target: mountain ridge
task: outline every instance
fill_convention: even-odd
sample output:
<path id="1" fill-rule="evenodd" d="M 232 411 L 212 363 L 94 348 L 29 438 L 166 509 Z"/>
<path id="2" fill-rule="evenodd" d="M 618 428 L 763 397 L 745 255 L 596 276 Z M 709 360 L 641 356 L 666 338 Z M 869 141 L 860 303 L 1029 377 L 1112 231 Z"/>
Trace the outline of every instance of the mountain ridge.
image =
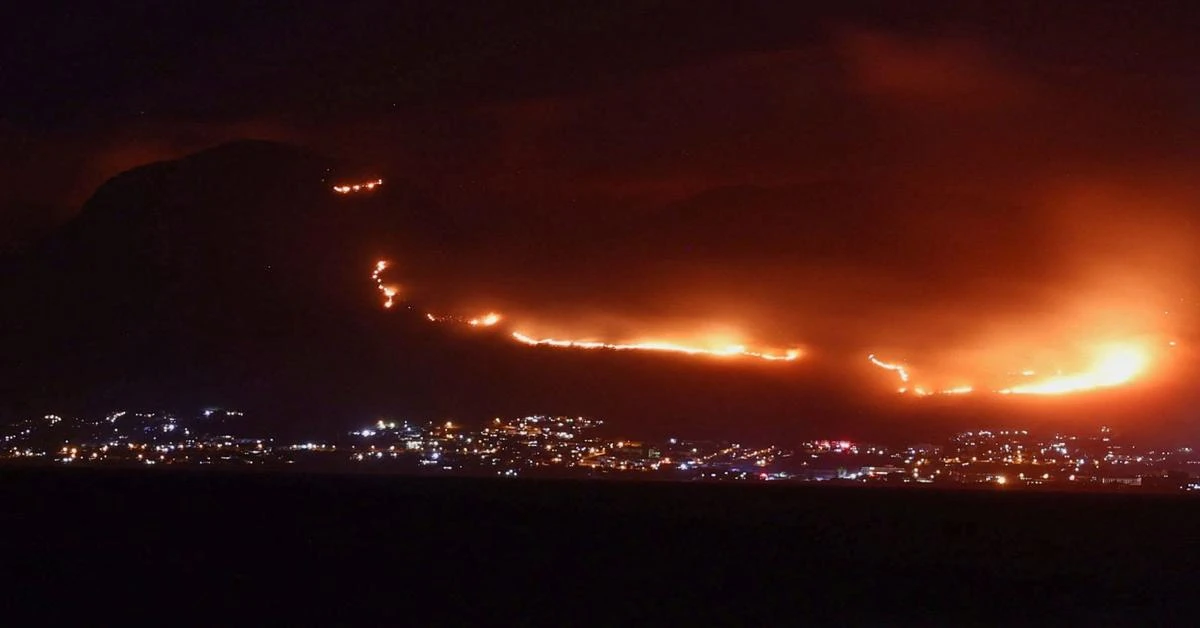
<path id="1" fill-rule="evenodd" d="M 395 259 L 399 267 L 388 282 L 435 273 L 466 243 L 490 237 L 483 229 L 387 177 L 384 186 L 365 194 L 335 194 L 331 185 L 366 173 L 292 147 L 250 141 L 216 148 L 173 161 L 143 166 L 113 178 L 90 199 L 85 210 L 24 260 L 22 270 L 6 276 L 4 291 L 24 297 L 5 313 L 4 340 L 10 350 L 0 357 L 0 414 L 19 415 L 47 411 L 103 412 L 122 407 L 236 407 L 275 422 L 274 428 L 328 427 L 328 423 L 353 424 L 379 414 L 468 419 L 516 413 L 589 414 L 640 429 L 715 434 L 737 426 L 740 433 L 788 428 L 787 419 L 815 413 L 824 425 L 856 409 L 836 393 L 839 380 L 800 363 L 758 365 L 678 356 L 530 348 L 511 341 L 502 325 L 485 331 L 428 323 L 419 307 L 384 309 L 370 273 L 378 258 Z"/>

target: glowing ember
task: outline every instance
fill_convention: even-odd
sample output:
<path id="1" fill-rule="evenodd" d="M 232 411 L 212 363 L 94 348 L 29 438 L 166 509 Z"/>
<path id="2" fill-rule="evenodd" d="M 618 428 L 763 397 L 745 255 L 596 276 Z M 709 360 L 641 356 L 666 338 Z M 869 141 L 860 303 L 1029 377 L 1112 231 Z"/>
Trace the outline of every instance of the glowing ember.
<path id="1" fill-rule="evenodd" d="M 385 284 L 382 278 L 382 274 L 388 269 L 389 263 L 385 260 L 378 260 L 371 275 L 372 282 L 376 285 L 376 289 L 384 296 L 383 307 L 391 309 L 396 302 L 395 299 L 399 292 L 399 287 L 391 284 Z"/>
<path id="2" fill-rule="evenodd" d="M 467 324 L 474 327 L 489 327 L 494 325 L 499 322 L 502 318 L 499 314 L 493 312 L 481 317 L 473 318 L 466 322 Z"/>
<path id="3" fill-rule="evenodd" d="M 386 299 L 383 304 L 385 308 L 391 308 L 394 304 L 394 298 L 399 290 L 395 286 L 383 286 L 382 291 Z"/>
<path id="4" fill-rule="evenodd" d="M 342 194 L 347 194 L 372 191 L 376 188 L 383 185 L 383 179 L 375 179 L 377 180 L 345 185 L 335 185 L 332 189 L 335 193 Z"/>

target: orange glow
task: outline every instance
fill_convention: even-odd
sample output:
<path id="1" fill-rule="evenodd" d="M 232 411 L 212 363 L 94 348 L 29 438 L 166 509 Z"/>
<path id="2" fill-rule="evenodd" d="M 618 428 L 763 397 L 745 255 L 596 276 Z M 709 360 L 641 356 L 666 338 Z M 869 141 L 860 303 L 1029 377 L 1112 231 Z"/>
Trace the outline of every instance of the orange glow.
<path id="1" fill-rule="evenodd" d="M 498 313 L 491 312 L 482 317 L 478 317 L 470 319 L 467 324 L 473 327 L 489 327 L 494 325 L 502 320 L 502 318 Z"/>
<path id="2" fill-rule="evenodd" d="M 331 188 L 335 193 L 342 194 L 347 194 L 372 191 L 376 188 L 383 185 L 383 179 L 376 179 L 376 180 L 344 185 L 336 185 Z"/>
<path id="3" fill-rule="evenodd" d="M 386 308 L 391 308 L 394 304 L 394 297 L 398 294 L 398 290 L 395 286 L 387 285 L 382 287 L 382 292 L 386 299 L 382 305 Z"/>
<path id="4" fill-rule="evenodd" d="M 383 179 L 377 179 L 372 181 L 362 181 L 362 183 L 345 185 L 334 185 L 334 191 L 340 195 L 350 195 L 350 193 L 363 192 L 370 192 L 383 184 Z"/>
<path id="5" fill-rule="evenodd" d="M 942 367 L 936 375 L 945 384 L 931 385 L 923 375 L 920 382 L 908 363 L 883 361 L 874 353 L 867 355 L 870 364 L 895 374 L 898 393 L 915 397 L 952 396 L 993 393 L 1007 395 L 1060 395 L 1122 385 L 1135 380 L 1149 369 L 1153 356 L 1151 345 L 1141 342 L 1128 341 L 1096 345 L 1090 367 L 1069 374 L 1041 375 L 1054 369 L 998 368 L 1020 356 L 1011 352 L 983 361 L 974 355 L 950 368 Z M 752 350 L 743 344 L 708 338 L 681 342 L 656 339 L 617 343 L 590 339 L 540 338 L 508 326 L 507 333 L 512 340 L 523 345 L 582 350 L 640 351 L 720 358 L 751 358 L 766 361 L 792 362 L 801 358 L 804 352 L 797 347 L 782 351 Z M 428 322 L 455 324 L 477 329 L 495 327 L 508 320 L 495 311 L 470 318 L 421 311 Z M 390 261 L 380 259 L 374 263 L 370 278 L 383 299 L 382 307 L 390 309 L 400 302 L 400 286 L 384 282 L 384 274 L 391 266 Z M 1071 362 L 1071 356 L 1058 353 L 1035 355 L 1036 365 L 1043 367 L 1058 361 Z M 944 376 L 955 370 L 975 375 L 970 379 Z M 1177 343 L 1163 339 L 1162 344 L 1174 348 Z"/>
<path id="6" fill-rule="evenodd" d="M 874 354 L 870 354 L 867 359 L 873 364 L 883 369 L 896 372 L 902 384 L 906 384 L 900 387 L 899 392 L 906 392 L 907 386 L 905 385 L 909 382 L 909 375 L 907 369 L 902 365 L 889 363 L 879 360 Z"/>
<path id="7" fill-rule="evenodd" d="M 867 359 L 873 364 L 883 369 L 895 372 L 901 384 L 896 391 L 901 394 L 911 394 L 918 397 L 924 397 L 934 395 L 962 395 L 974 392 L 974 387 L 969 385 L 963 385 L 942 389 L 932 389 L 922 386 L 909 387 L 910 375 L 908 368 L 901 364 L 882 361 L 873 354 L 869 354 Z"/>
<path id="8" fill-rule="evenodd" d="M 383 297 L 382 306 L 391 309 L 396 303 L 396 298 L 399 293 L 399 287 L 393 284 L 385 284 L 382 278 L 382 274 L 391 266 L 387 260 L 378 260 L 375 264 L 374 269 L 371 275 L 371 280 L 375 285 L 376 289 Z"/>
<path id="9" fill-rule="evenodd" d="M 1088 371 L 1076 374 L 1055 376 L 1039 382 L 1016 386 L 998 391 L 1003 394 L 1056 395 L 1116 386 L 1127 383 L 1146 370 L 1149 363 L 1149 356 L 1143 348 L 1132 345 L 1118 345 L 1107 347 L 1101 351 L 1093 367 Z"/>
<path id="10" fill-rule="evenodd" d="M 1096 351 L 1096 359 L 1091 367 L 1081 372 L 1070 374 L 1060 374 L 1036 381 L 990 390 L 998 394 L 1051 395 L 1070 394 L 1123 385 L 1132 381 L 1147 370 L 1151 360 L 1149 353 L 1143 346 L 1128 343 L 1106 345 Z M 911 375 L 906 366 L 882 361 L 873 354 L 867 357 L 872 364 L 884 369 L 896 372 L 901 382 L 896 392 L 922 397 L 937 395 L 962 395 L 978 392 L 974 386 L 964 385 L 941 389 L 909 385 Z M 1034 377 L 1037 372 L 1031 369 L 1024 369 L 1016 373 L 1025 378 Z"/>
<path id="11" fill-rule="evenodd" d="M 653 351 L 717 357 L 746 357 L 772 361 L 795 361 L 802 355 L 801 349 L 790 349 L 781 354 L 751 351 L 742 345 L 732 345 L 720 348 L 710 349 L 667 342 L 647 342 L 623 344 L 592 341 L 553 339 L 536 339 L 519 332 L 512 332 L 512 337 L 521 343 L 532 346 L 545 346 L 572 349 L 602 349 L 618 351 Z"/>
<path id="12" fill-rule="evenodd" d="M 618 344 L 590 341 L 547 339 L 535 339 L 525 334 L 513 331 L 510 337 L 524 345 L 579 349 L 605 349 L 623 351 L 631 350 L 664 352 L 719 357 L 753 358 L 769 361 L 795 361 L 803 355 L 800 349 L 794 348 L 781 353 L 748 350 L 744 345 L 729 345 L 717 348 L 707 348 L 668 342 L 648 342 L 625 344 Z M 501 314 L 494 312 L 468 319 L 450 315 L 441 315 L 425 311 L 424 318 L 433 323 L 459 323 L 474 328 L 485 328 L 495 326 L 505 319 Z M 377 260 L 370 278 L 384 298 L 383 307 L 389 309 L 394 307 L 399 290 L 397 286 L 385 283 L 381 275 L 391 267 L 387 260 Z"/>
<path id="13" fill-rule="evenodd" d="M 429 313 L 425 313 L 424 316 L 428 321 L 438 323 L 456 323 L 466 325 L 472 327 L 490 327 L 495 325 L 504 319 L 500 314 L 493 312 L 489 312 L 488 314 L 468 319 L 460 316 Z"/>

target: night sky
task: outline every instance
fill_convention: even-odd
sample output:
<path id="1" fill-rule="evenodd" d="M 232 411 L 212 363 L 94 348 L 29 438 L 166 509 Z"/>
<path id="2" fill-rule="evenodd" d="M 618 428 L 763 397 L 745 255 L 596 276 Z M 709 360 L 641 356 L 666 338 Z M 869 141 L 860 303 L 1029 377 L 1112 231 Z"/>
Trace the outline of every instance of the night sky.
<path id="1" fill-rule="evenodd" d="M 1148 363 L 1119 393 L 1080 393 L 1070 402 L 1013 400 L 1009 410 L 1093 419 L 1101 407 L 1196 431 L 1194 342 L 1198 341 L 1200 101 L 1200 13 L 1188 2 L 829 2 L 825 8 L 761 2 L 291 2 L 285 10 L 212 2 L 29 5 L 3 16 L 0 43 L 0 246 L 18 252 L 71 217 L 105 180 L 125 170 L 241 138 L 275 139 L 332 155 L 435 202 L 463 233 L 426 243 L 444 262 L 403 279 L 430 308 L 495 309 L 541 336 L 638 340 L 727 334 L 763 347 L 804 346 L 806 367 L 890 395 L 897 378 L 867 362 L 868 353 L 905 364 L 927 386 L 1004 387 L 1024 368 L 1082 370 L 1099 346 L 1135 346 Z"/>

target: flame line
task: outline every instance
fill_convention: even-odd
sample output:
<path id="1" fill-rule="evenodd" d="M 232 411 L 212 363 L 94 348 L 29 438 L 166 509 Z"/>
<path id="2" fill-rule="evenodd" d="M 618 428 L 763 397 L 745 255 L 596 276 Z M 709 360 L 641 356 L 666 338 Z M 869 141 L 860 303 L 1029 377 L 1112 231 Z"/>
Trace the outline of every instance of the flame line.
<path id="1" fill-rule="evenodd" d="M 1051 395 L 1077 392 L 1120 385 L 1130 381 L 1145 369 L 1149 358 L 1140 348 L 1132 346 L 1112 346 L 1102 354 L 1091 370 L 1078 374 L 1054 376 L 1042 381 L 1030 382 L 989 392 L 998 394 Z M 613 343 L 591 340 L 577 340 L 534 337 L 519 331 L 510 330 L 510 338 L 526 346 L 541 346 L 566 349 L 626 351 L 647 351 L 722 358 L 752 358 L 767 361 L 795 361 L 804 355 L 800 348 L 791 348 L 782 353 L 751 351 L 743 345 L 731 345 L 721 348 L 710 349 L 663 341 L 653 341 L 634 343 Z M 882 361 L 873 353 L 866 357 L 875 366 L 895 373 L 901 383 L 896 392 L 922 397 L 934 395 L 963 395 L 977 392 L 974 386 L 964 385 L 943 389 L 930 389 L 920 385 L 913 385 L 909 368 L 905 364 Z M 432 323 L 455 323 L 474 328 L 486 328 L 495 326 L 505 319 L 496 311 L 470 318 L 425 312 L 424 317 Z M 383 274 L 392 266 L 387 260 L 377 260 L 370 277 L 383 298 L 382 307 L 390 309 L 399 302 L 400 286 L 384 282 Z M 1022 377 L 1034 377 L 1035 371 L 1026 369 L 1019 372 Z"/>
<path id="2" fill-rule="evenodd" d="M 376 180 L 352 184 L 340 185 L 336 185 L 332 187 L 333 192 L 340 194 L 345 194 L 356 193 L 366 191 L 372 191 L 377 187 L 382 186 L 384 182 L 382 178 Z"/>
<path id="3" fill-rule="evenodd" d="M 1123 385 L 1132 380 L 1146 368 L 1149 359 L 1142 348 L 1128 345 L 1117 345 L 1104 348 L 1091 368 L 1083 372 L 1067 375 L 1059 374 L 1042 380 L 989 391 L 996 394 L 1009 395 L 1054 395 L 1075 393 Z M 918 385 L 909 389 L 910 374 L 905 366 L 879 360 L 873 353 L 867 359 L 878 367 L 896 372 L 903 384 L 896 390 L 902 394 L 910 393 L 916 396 L 969 394 L 976 390 L 971 386 L 961 386 L 933 391 Z M 1019 372 L 1022 377 L 1031 377 L 1037 373 L 1031 369 L 1025 369 Z"/>
<path id="4" fill-rule="evenodd" d="M 623 343 L 608 343 L 597 341 L 568 340 L 548 338 L 538 339 L 514 330 L 510 335 L 519 342 L 531 346 L 547 346 L 557 348 L 624 351 L 653 351 L 717 357 L 746 357 L 772 361 L 795 361 L 802 355 L 801 349 L 789 349 L 783 354 L 749 351 L 742 345 L 733 345 L 720 349 L 707 349 L 665 342 Z"/>
<path id="5" fill-rule="evenodd" d="M 510 338 L 529 346 L 545 346 L 574 349 L 605 349 L 619 351 L 647 351 L 666 352 L 700 356 L 754 358 L 766 361 L 793 361 L 802 357 L 802 351 L 796 347 L 781 354 L 748 350 L 744 345 L 732 345 L 719 349 L 708 349 L 668 342 L 650 342 L 622 344 L 575 340 L 537 339 L 517 331 L 512 331 Z M 423 312 L 424 318 L 433 323 L 458 323 L 474 328 L 486 328 L 495 326 L 505 319 L 501 314 L 494 312 L 471 318 Z M 389 309 L 395 305 L 400 287 L 385 283 L 382 275 L 391 266 L 387 260 L 377 260 L 370 278 L 384 298 L 383 307 Z"/>
<path id="6" fill-rule="evenodd" d="M 881 368 L 892 371 L 897 373 L 902 383 L 908 384 L 909 380 L 909 374 L 906 368 L 901 364 L 888 363 L 878 359 L 875 354 L 868 355 L 868 360 L 872 363 Z"/>

